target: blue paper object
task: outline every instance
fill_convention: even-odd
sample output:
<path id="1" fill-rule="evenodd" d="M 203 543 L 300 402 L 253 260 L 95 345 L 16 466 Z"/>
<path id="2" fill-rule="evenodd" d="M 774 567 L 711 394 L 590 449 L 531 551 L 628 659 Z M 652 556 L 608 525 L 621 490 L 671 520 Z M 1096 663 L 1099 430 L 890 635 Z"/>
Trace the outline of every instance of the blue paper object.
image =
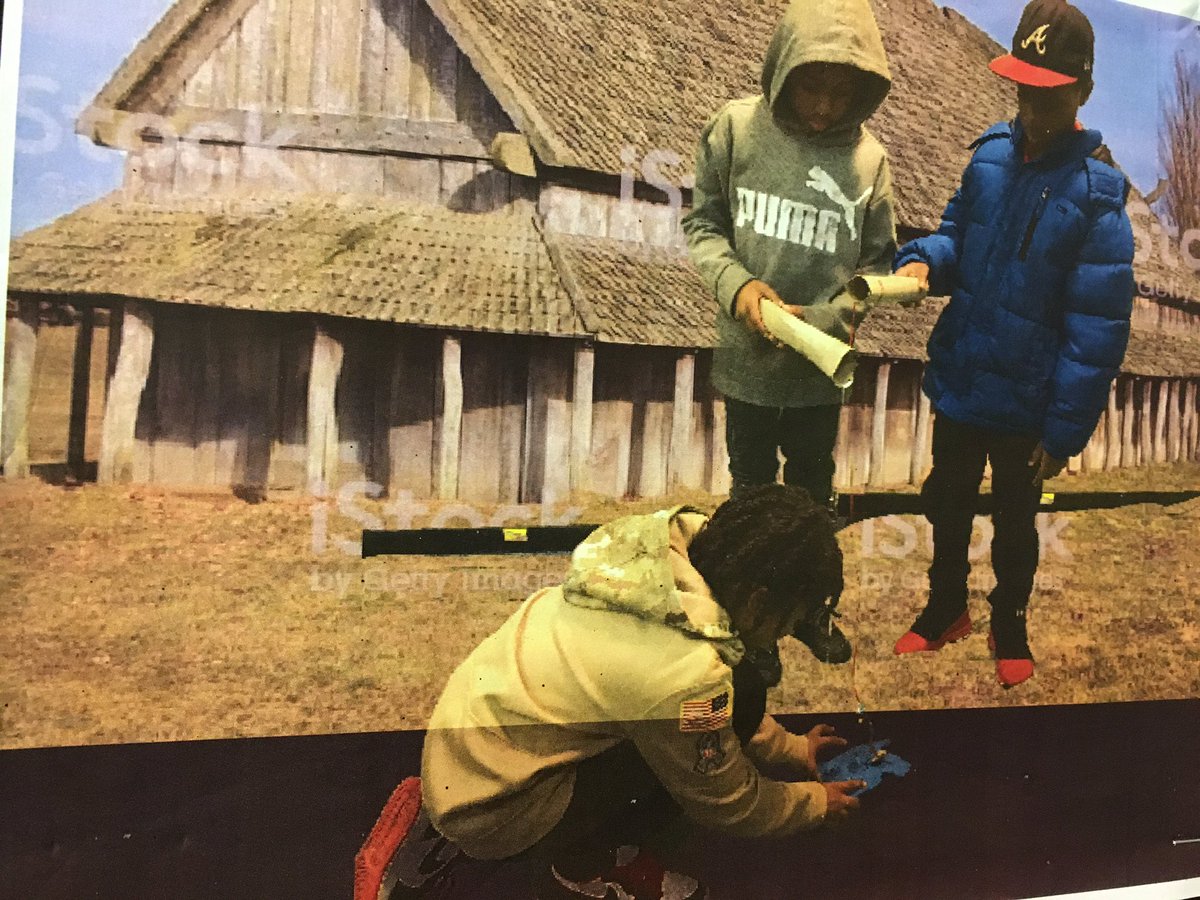
<path id="1" fill-rule="evenodd" d="M 889 752 L 882 755 L 877 762 L 871 763 L 877 753 L 890 745 L 890 739 L 855 746 L 819 765 L 822 780 L 828 782 L 859 780 L 866 782 L 866 788 L 852 793 L 861 794 L 876 787 L 882 782 L 884 774 L 891 774 L 901 778 L 911 770 L 910 763 Z"/>

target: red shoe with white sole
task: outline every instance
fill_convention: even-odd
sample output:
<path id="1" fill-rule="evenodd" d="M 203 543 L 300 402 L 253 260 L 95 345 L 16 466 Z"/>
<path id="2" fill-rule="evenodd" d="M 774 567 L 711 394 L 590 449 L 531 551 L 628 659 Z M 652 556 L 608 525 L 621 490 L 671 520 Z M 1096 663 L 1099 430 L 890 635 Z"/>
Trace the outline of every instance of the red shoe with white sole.
<path id="1" fill-rule="evenodd" d="M 910 629 L 896 643 L 894 647 L 894 654 L 899 655 L 915 652 L 930 652 L 939 650 L 947 644 L 963 638 L 971 633 L 971 622 L 968 610 L 967 610 L 935 640 L 928 640 Z"/>

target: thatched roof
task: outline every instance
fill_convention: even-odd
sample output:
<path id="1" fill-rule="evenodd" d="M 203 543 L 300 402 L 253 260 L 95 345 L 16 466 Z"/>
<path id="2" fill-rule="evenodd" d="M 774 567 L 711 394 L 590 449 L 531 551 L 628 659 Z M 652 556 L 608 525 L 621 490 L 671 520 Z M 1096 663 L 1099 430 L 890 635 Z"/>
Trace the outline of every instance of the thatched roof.
<path id="1" fill-rule="evenodd" d="M 19 292 L 112 294 L 233 307 L 312 312 L 453 328 L 587 336 L 616 343 L 706 347 L 714 340 L 712 303 L 686 258 L 672 251 L 601 239 L 541 234 L 535 221 L 511 215 L 461 213 L 396 204 L 362 207 L 309 197 L 275 201 L 226 203 L 218 212 L 202 202 L 136 203 L 105 199 L 14 242 L 12 287 Z M 702 0 L 653 4 L 622 0 L 426 0 L 546 166 L 613 174 L 623 171 L 622 149 L 673 151 L 681 162 L 669 175 L 688 185 L 696 136 L 706 118 L 727 99 L 755 92 L 765 44 L 787 0 L 747 0 L 735 13 Z M 900 225 L 919 232 L 934 228 L 968 158 L 970 142 L 989 125 L 1012 114 L 1016 103 L 1012 86 L 988 72 L 986 63 L 1003 49 L 960 15 L 926 0 L 873 0 L 895 79 L 892 94 L 868 124 L 892 154 Z M 254 0 L 178 0 L 104 86 L 93 105 L 103 109 L 161 109 L 170 103 L 170 91 L 203 56 L 194 35 L 222 30 L 198 27 L 206 15 L 232 27 Z M 862 352 L 897 358 L 920 358 L 939 306 L 928 304 L 914 311 L 879 311 L 859 331 Z M 1158 336 L 1134 339 L 1129 360 L 1142 373 L 1199 372 L 1188 338 L 1164 356 Z M 1200 295 L 1195 277 L 1164 265 L 1157 256 L 1137 266 L 1138 280 L 1182 298 Z"/>
<path id="2" fill-rule="evenodd" d="M 110 197 L 96 202 L 13 241 L 8 288 L 15 293 L 116 295 L 156 301 L 283 312 L 306 312 L 456 329 L 579 337 L 585 333 L 533 220 L 527 215 L 461 213 L 435 207 L 337 202 L 328 199 L 287 197 L 268 200 L 133 202 Z"/>
<path id="3" fill-rule="evenodd" d="M 714 307 L 701 280 L 683 252 L 610 240 L 546 234 L 532 216 L 512 213 L 464 213 L 433 207 L 288 196 L 269 199 L 130 201 L 111 196 L 84 207 L 12 242 L 9 287 L 12 293 L 76 298 L 80 295 L 121 296 L 153 301 L 279 312 L 308 313 L 451 329 L 595 339 L 602 342 L 688 348 L 712 347 Z M 925 359 L 925 341 L 945 301 L 931 300 L 912 310 L 878 309 L 861 326 L 855 346 L 864 354 L 897 359 Z M 1124 370 L 1141 375 L 1200 375 L 1200 338 L 1135 330 Z"/>

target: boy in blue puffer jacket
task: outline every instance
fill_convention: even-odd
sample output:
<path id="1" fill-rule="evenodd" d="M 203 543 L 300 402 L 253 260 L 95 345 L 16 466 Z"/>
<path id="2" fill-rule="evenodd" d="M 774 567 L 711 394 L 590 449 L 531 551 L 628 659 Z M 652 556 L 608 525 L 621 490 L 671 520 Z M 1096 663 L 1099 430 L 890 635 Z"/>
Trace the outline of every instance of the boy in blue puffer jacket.
<path id="1" fill-rule="evenodd" d="M 933 439 L 933 468 L 921 492 L 935 538 L 928 604 L 895 647 L 896 654 L 936 650 L 972 630 L 967 607 L 968 549 L 980 483 L 988 459 L 992 465 L 994 533 L 992 563 L 997 583 L 989 598 L 992 609 L 989 642 L 995 653 L 998 680 L 1007 688 L 1032 676 L 1034 667 L 1027 639 L 1025 614 L 1038 564 L 1039 542 L 1035 521 L 1043 479 L 1055 476 L 1086 445 L 1097 423 L 1127 347 L 1133 291 L 1133 238 L 1124 206 L 1129 184 L 1121 173 L 1096 157 L 1105 156 L 1099 132 L 1082 129 L 1075 115 L 1092 90 L 1093 31 L 1085 15 L 1062 0 L 1034 0 L 1025 7 L 1010 53 L 991 62 L 993 72 L 1018 83 L 1018 117 L 987 130 L 972 146 L 974 155 L 936 233 L 902 246 L 896 258 L 897 273 L 922 278 L 932 294 L 952 296 L 930 336 L 924 387 L 937 413 Z"/>

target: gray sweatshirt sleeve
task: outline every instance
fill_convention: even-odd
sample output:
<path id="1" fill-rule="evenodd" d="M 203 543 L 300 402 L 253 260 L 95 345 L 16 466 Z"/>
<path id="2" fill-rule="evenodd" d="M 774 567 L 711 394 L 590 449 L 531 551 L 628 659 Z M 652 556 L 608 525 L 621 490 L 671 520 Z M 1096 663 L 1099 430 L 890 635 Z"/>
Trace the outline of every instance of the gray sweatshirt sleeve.
<path id="1" fill-rule="evenodd" d="M 734 247 L 732 212 L 729 205 L 729 177 L 732 149 L 730 117 L 723 111 L 712 118 L 704 128 L 697 148 L 692 210 L 682 219 L 682 227 L 687 238 L 692 259 L 702 278 L 717 301 L 732 317 L 737 293 L 747 283 L 756 277 L 743 266 Z"/>

